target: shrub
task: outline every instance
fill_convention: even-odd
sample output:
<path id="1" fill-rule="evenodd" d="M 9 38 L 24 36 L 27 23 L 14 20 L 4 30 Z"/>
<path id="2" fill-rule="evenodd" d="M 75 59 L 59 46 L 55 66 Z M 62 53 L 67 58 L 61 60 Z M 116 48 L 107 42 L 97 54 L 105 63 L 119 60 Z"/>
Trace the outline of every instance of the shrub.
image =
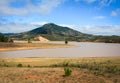
<path id="1" fill-rule="evenodd" d="M 14 43 L 13 39 L 9 39 L 8 43 L 9 42 L 10 43 Z"/>
<path id="2" fill-rule="evenodd" d="M 58 65 L 56 64 L 52 64 L 51 67 L 58 67 Z"/>
<path id="3" fill-rule="evenodd" d="M 6 64 L 4 64 L 4 67 L 8 67 L 8 65 Z"/>
<path id="4" fill-rule="evenodd" d="M 63 62 L 62 66 L 65 67 L 69 66 L 69 62 Z"/>
<path id="5" fill-rule="evenodd" d="M 68 44 L 68 42 L 69 41 L 65 40 L 65 44 Z"/>
<path id="6" fill-rule="evenodd" d="M 64 68 L 64 72 L 65 76 L 70 76 L 72 74 L 72 70 L 71 70 L 68 68 Z"/>
<path id="7" fill-rule="evenodd" d="M 28 43 L 32 43 L 30 38 L 28 38 Z"/>
<path id="8" fill-rule="evenodd" d="M 23 65 L 22 64 L 18 64 L 17 67 L 23 67 Z"/>
<path id="9" fill-rule="evenodd" d="M 26 67 L 31 67 L 28 63 L 28 66 Z"/>

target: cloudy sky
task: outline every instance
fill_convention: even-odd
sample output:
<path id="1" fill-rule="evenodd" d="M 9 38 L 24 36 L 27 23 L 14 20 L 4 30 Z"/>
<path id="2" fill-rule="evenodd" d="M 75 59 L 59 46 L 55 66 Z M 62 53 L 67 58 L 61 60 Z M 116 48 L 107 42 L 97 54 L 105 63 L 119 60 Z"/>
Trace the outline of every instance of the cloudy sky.
<path id="1" fill-rule="evenodd" d="M 82 32 L 91 34 L 102 35 L 120 35 L 120 0 L 0 0 L 0 32 L 5 33 L 17 33 L 27 31 L 38 27 L 46 23 L 53 23 L 64 26 L 69 26 L 69 27 Z"/>

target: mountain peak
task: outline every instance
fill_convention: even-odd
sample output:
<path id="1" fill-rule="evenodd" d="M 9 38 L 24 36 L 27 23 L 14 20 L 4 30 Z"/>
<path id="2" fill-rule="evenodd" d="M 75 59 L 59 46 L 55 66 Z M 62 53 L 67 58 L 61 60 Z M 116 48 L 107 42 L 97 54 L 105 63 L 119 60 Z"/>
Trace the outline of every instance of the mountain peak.
<path id="1" fill-rule="evenodd" d="M 46 23 L 48 24 L 44 24 L 43 27 L 54 26 L 58 26 L 56 24 L 52 23 Z"/>
<path id="2" fill-rule="evenodd" d="M 53 23 L 46 23 L 48 24 L 43 24 L 46 25 L 57 25 Z"/>

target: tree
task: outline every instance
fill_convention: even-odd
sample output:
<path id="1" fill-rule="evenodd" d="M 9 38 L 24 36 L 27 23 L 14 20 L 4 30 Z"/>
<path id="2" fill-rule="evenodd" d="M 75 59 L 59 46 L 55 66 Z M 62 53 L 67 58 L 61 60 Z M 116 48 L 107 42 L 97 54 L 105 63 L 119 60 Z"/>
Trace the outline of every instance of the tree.
<path id="1" fill-rule="evenodd" d="M 30 38 L 28 38 L 28 43 L 32 43 Z"/>
<path id="2" fill-rule="evenodd" d="M 0 33 L 0 42 L 8 42 L 8 37 L 6 37 Z"/>
<path id="3" fill-rule="evenodd" d="M 68 44 L 68 42 L 69 41 L 65 40 L 65 44 Z"/>
<path id="4" fill-rule="evenodd" d="M 68 44 L 68 41 L 65 37 L 65 44 Z"/>
<path id="5" fill-rule="evenodd" d="M 13 39 L 9 39 L 9 42 L 12 43 L 14 42 Z"/>

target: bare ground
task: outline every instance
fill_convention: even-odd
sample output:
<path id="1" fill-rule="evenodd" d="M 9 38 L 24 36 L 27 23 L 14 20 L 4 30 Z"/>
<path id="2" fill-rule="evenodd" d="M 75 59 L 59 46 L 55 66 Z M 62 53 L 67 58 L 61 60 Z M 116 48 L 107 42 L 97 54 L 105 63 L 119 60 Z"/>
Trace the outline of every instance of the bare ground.
<path id="1" fill-rule="evenodd" d="M 0 69 L 0 83 L 113 83 L 113 81 L 107 79 L 101 76 L 96 76 L 90 73 L 83 72 L 81 69 L 81 71 L 77 69 L 71 69 L 74 70 L 71 76 L 64 76 L 64 72 L 63 68 L 17 68 L 11 67 L 9 68 L 3 67 L 1 68 Z"/>
<path id="2" fill-rule="evenodd" d="M 120 57 L 113 57 L 109 58 L 1 58 L 0 61 L 0 83 L 120 83 Z M 72 70 L 72 74 L 69 76 L 65 76 L 64 72 L 64 68 L 67 67 L 71 69 Z M 23 66 L 21 67 L 17 67 L 20 62 Z M 28 65 L 29 63 L 30 67 L 28 67 Z"/>

